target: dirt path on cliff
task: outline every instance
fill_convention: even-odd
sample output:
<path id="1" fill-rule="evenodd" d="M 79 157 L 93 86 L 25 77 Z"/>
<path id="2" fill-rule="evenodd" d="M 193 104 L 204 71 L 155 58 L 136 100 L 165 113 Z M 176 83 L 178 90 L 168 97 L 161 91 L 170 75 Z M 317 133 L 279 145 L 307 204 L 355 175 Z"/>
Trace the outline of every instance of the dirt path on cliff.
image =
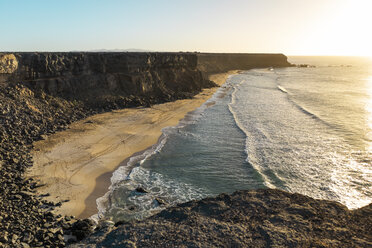
<path id="1" fill-rule="evenodd" d="M 121 163 L 136 153 L 144 150 L 156 143 L 161 135 L 161 131 L 164 127 L 177 125 L 180 120 L 189 112 L 200 106 L 213 95 L 217 88 L 210 88 L 203 91 L 191 99 L 178 100 L 178 101 L 155 105 L 149 108 L 136 108 L 119 110 L 93 116 L 70 125 L 69 129 L 46 137 L 41 141 L 34 143 L 34 149 L 32 153 L 35 165 L 28 171 L 27 176 L 39 179 L 44 186 L 39 188 L 39 192 L 43 194 L 50 194 L 47 199 L 55 202 L 67 201 L 54 211 L 64 215 L 73 215 L 83 219 L 97 213 L 96 199 L 104 195 L 108 190 L 112 173 Z M 229 76 L 237 71 L 223 73 L 211 75 L 210 79 L 221 86 Z"/>

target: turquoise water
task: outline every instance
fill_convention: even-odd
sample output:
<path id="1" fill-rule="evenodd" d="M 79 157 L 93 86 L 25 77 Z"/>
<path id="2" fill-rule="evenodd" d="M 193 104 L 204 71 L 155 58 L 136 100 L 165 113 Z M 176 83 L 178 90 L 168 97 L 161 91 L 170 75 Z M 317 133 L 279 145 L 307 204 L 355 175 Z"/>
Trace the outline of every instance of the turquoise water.
<path id="1" fill-rule="evenodd" d="M 316 198 L 334 200 L 341 202 L 351 208 L 361 207 L 371 202 L 372 167 L 372 67 L 369 61 L 355 58 L 294 57 L 289 59 L 293 63 L 306 63 L 316 65 L 316 68 L 307 68 L 257 69 L 230 76 L 224 86 L 203 106 L 187 116 L 178 126 L 164 129 L 162 139 L 153 148 L 138 156 L 114 173 L 111 189 L 105 196 L 97 200 L 100 211 L 99 216 L 119 220 L 141 219 L 159 211 L 165 207 L 178 203 L 242 189 L 251 189 L 271 187 L 304 194 Z M 148 193 L 135 193 L 137 187 L 143 187 Z"/>

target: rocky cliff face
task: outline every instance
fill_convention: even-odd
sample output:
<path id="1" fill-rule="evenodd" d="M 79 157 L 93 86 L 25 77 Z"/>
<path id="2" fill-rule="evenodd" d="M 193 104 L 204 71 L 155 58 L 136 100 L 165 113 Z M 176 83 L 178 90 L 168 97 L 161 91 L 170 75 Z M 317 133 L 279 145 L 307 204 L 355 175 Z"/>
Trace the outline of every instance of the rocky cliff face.
<path id="1" fill-rule="evenodd" d="M 292 65 L 287 61 L 287 56 L 280 54 L 234 54 L 212 53 L 197 53 L 198 59 L 198 68 L 203 72 L 207 74 L 215 73 L 232 70 L 246 70 L 254 68 L 277 67 L 287 67 Z"/>
<path id="2" fill-rule="evenodd" d="M 197 67 L 197 58 L 195 54 L 183 53 L 15 53 L 11 54 L 0 54 L 0 83 L 20 82 L 33 90 L 42 91 L 53 96 L 61 97 L 69 100 L 76 99 L 95 104 L 108 102 L 117 104 L 122 107 L 127 106 L 129 101 L 135 98 L 140 99 L 139 105 L 146 105 L 146 103 L 155 103 L 189 97 L 199 92 L 202 88 L 214 86 L 211 82 L 205 79 Z"/>

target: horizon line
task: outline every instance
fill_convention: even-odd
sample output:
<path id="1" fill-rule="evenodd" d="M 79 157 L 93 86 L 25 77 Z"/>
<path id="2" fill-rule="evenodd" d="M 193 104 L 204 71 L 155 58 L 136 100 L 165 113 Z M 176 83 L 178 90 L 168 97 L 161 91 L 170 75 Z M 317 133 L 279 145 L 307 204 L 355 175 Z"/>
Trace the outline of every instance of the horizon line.
<path id="1" fill-rule="evenodd" d="M 35 52 L 46 53 L 72 53 L 76 52 L 89 53 L 213 53 L 220 54 L 218 53 L 225 54 L 282 54 L 286 56 L 310 57 L 359 57 L 372 58 L 372 55 L 364 55 L 356 54 L 358 55 L 344 54 L 287 54 L 283 52 L 217 52 L 195 51 L 159 51 L 155 50 L 137 49 L 93 49 L 89 50 L 71 50 L 67 51 L 59 50 L 50 51 L 46 50 L 19 51 L 0 51 L 0 53 L 31 53 Z"/>

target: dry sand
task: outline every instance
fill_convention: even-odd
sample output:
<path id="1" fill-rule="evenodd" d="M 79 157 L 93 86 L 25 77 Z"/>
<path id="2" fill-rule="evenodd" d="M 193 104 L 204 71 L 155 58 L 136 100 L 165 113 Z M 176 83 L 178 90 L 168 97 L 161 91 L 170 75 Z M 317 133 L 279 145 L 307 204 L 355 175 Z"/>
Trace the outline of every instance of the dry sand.
<path id="1" fill-rule="evenodd" d="M 119 110 L 93 116 L 70 125 L 69 129 L 46 137 L 41 141 L 35 142 L 33 151 L 34 165 L 26 174 L 40 180 L 45 186 L 38 188 L 39 192 L 51 194 L 46 199 L 56 202 L 68 200 L 54 211 L 64 215 L 73 215 L 83 219 L 97 213 L 96 199 L 104 195 L 108 190 L 112 173 L 124 161 L 136 153 L 145 150 L 157 142 L 162 133 L 161 131 L 164 127 L 177 125 L 180 120 L 189 112 L 200 106 L 213 95 L 217 88 L 204 90 L 193 98 L 155 105 L 149 108 L 136 108 Z M 228 76 L 237 71 L 211 75 L 211 80 L 222 86 Z"/>

